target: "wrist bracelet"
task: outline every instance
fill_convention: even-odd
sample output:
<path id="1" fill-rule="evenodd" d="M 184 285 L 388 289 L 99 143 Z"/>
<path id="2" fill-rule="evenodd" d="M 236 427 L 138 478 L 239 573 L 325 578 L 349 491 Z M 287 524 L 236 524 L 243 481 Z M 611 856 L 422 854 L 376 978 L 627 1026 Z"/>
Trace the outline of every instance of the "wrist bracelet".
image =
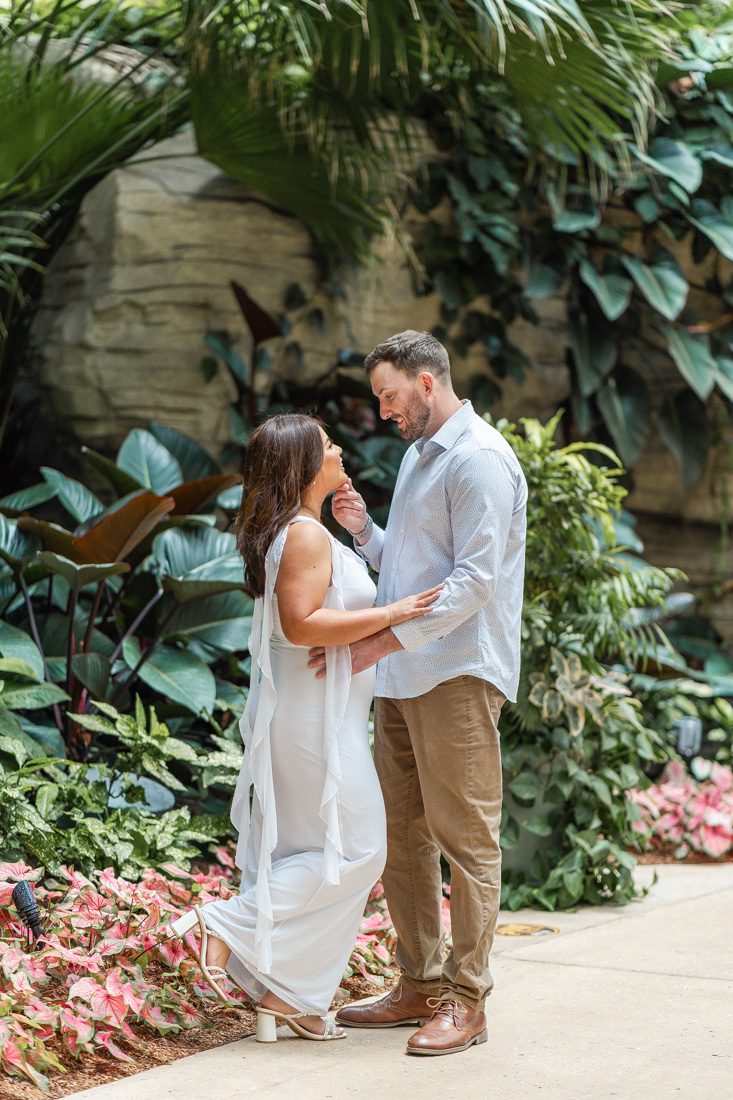
<path id="1" fill-rule="evenodd" d="M 367 531 L 371 532 L 371 528 L 373 527 L 373 522 L 372 518 L 368 514 L 367 520 L 363 528 L 359 532 L 355 533 L 353 537 L 357 539 L 363 536 Z"/>

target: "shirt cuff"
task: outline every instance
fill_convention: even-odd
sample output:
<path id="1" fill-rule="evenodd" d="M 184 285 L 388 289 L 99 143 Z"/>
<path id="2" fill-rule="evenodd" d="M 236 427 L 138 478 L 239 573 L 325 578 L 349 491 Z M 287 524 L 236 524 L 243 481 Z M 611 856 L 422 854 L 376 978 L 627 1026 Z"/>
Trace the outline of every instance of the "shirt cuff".
<path id="1" fill-rule="evenodd" d="M 402 646 L 405 651 L 411 652 L 417 650 L 427 643 L 431 639 L 426 638 L 422 631 L 422 625 L 419 619 L 411 620 L 395 625 L 390 628 L 395 636 Z"/>
<path id="2" fill-rule="evenodd" d="M 384 538 L 384 531 L 374 523 L 368 541 L 360 546 L 354 537 L 353 541 L 356 552 L 365 559 L 375 572 L 379 572 Z"/>

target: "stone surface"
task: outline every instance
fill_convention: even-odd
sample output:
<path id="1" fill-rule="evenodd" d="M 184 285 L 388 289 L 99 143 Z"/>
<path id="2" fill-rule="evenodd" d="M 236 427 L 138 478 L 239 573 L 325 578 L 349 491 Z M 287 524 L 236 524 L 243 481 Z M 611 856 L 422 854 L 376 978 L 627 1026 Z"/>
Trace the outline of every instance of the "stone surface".
<path id="1" fill-rule="evenodd" d="M 295 1100 L 323 1100 L 350 1097 L 368 1100 L 385 1095 L 414 1100 L 438 1097 L 475 1097 L 479 1100 L 568 1100 L 669 1100 L 673 1097 L 709 1099 L 729 1095 L 733 1051 L 733 972 L 729 930 L 733 881 L 733 864 L 717 866 L 659 866 L 659 880 L 646 900 L 623 908 L 607 907 L 560 914 L 532 911 L 501 915 L 500 921 L 541 923 L 559 927 L 559 935 L 538 939 L 498 938 L 493 968 L 497 984 L 488 1009 L 489 1043 L 447 1058 L 414 1058 L 403 1053 L 409 1029 L 350 1031 L 346 1040 L 330 1044 L 307 1043 L 285 1034 L 273 1047 L 248 1039 L 76 1095 L 81 1100 L 197 1100 L 211 1096 L 227 1100 L 258 1096 Z M 647 883 L 654 869 L 640 867 L 640 877 Z"/>
<path id="2" fill-rule="evenodd" d="M 311 237 L 300 223 L 255 197 L 196 154 L 190 132 L 164 141 L 112 173 L 86 196 L 72 232 L 50 265 L 32 335 L 33 369 L 56 415 L 85 443 L 110 451 L 132 427 L 154 418 L 182 429 L 215 451 L 228 437 L 228 407 L 235 388 L 223 371 L 207 384 L 200 368 L 206 331 L 227 331 L 240 354 L 250 355 L 249 337 L 228 285 L 237 280 L 260 305 L 273 314 L 283 313 L 287 287 L 297 283 L 306 299 L 286 340 L 270 342 L 276 373 L 296 375 L 302 381 L 319 377 L 335 363 L 338 349 L 349 348 L 366 353 L 377 341 L 403 328 L 429 328 L 438 322 L 439 304 L 436 294 L 417 296 L 404 251 L 391 239 L 376 241 L 372 263 L 364 270 L 344 272 L 340 297 L 327 294 L 312 254 Z M 559 298 L 538 304 L 546 323 L 540 330 L 522 321 L 511 335 L 536 365 L 523 387 L 507 382 L 499 415 L 548 417 L 568 394 L 568 376 L 564 361 L 564 306 Z M 476 350 L 454 366 L 458 386 L 486 368 L 484 356 Z M 303 356 L 296 361 L 287 351 L 295 341 Z M 322 311 L 323 325 L 313 324 L 313 310 Z"/>

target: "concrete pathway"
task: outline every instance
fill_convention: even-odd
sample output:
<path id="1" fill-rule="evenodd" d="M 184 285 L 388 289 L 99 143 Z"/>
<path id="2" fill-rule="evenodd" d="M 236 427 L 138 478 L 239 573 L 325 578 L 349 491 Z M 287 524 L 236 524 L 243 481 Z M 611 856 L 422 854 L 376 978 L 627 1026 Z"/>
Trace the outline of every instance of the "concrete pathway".
<path id="1" fill-rule="evenodd" d="M 553 926 L 560 934 L 529 938 L 497 936 L 493 958 L 496 989 L 489 1002 L 489 1042 L 457 1056 L 421 1059 L 404 1055 L 409 1029 L 351 1032 L 347 1040 L 323 1045 L 301 1041 L 282 1030 L 277 1044 L 263 1046 L 250 1038 L 75 1095 L 82 1100 L 233 1100 L 257 1096 L 287 1100 L 329 1100 L 335 1098 L 440 1100 L 456 1096 L 488 1100 L 611 1100 L 722 1100 L 733 1095 L 733 865 L 660 865 L 659 880 L 646 900 L 623 908 L 589 908 L 573 913 L 549 914 L 532 910 L 502 915 L 499 923 L 520 922 Z M 642 867 L 639 881 L 650 882 L 654 868 Z"/>

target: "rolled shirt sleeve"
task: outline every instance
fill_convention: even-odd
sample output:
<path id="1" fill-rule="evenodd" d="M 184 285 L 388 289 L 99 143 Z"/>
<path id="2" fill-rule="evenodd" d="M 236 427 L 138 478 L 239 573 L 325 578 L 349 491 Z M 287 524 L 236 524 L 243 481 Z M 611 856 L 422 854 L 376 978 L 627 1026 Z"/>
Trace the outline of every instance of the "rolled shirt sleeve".
<path id="1" fill-rule="evenodd" d="M 472 616 L 494 593 L 506 550 L 516 499 L 516 476 L 503 454 L 487 449 L 476 453 L 455 470 L 448 487 L 454 550 L 454 568 L 444 582 L 443 591 L 429 614 L 392 627 L 393 632 L 405 651 L 413 651 L 450 633 Z M 384 534 L 380 530 L 378 555 L 380 561 Z M 375 534 L 362 550 L 370 549 Z"/>

